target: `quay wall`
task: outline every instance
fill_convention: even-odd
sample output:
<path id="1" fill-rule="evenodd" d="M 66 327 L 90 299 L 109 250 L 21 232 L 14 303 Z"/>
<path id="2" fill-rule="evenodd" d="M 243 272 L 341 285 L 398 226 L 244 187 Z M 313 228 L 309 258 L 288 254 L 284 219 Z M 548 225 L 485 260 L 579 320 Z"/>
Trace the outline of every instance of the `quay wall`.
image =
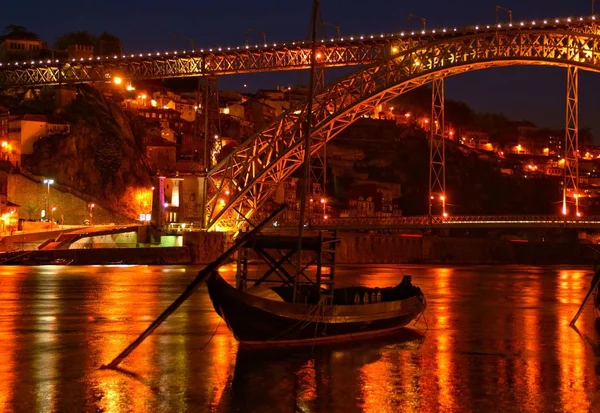
<path id="1" fill-rule="evenodd" d="M 569 242 L 513 242 L 506 240 L 485 238 L 437 237 L 433 236 L 415 237 L 407 237 L 396 234 L 370 234 L 351 232 L 341 232 L 337 234 L 342 240 L 337 249 L 337 263 L 354 264 L 432 263 L 467 264 L 529 264 L 533 265 L 556 264 L 585 264 L 593 262 L 597 254 L 589 245 L 575 241 Z"/>
<path id="2" fill-rule="evenodd" d="M 153 247 L 151 248 L 106 248 L 84 249 L 49 250 L 19 251 L 7 254 L 3 256 L 3 260 L 6 260 L 7 265 L 31 264 L 29 265 L 43 264 L 58 259 L 73 260 L 69 265 L 99 265 L 116 264 L 149 265 L 188 264 L 191 262 L 188 248 L 182 247 Z"/>
<path id="3" fill-rule="evenodd" d="M 525 264 L 534 265 L 557 264 L 591 264 L 600 257 L 596 250 L 600 250 L 593 245 L 575 240 L 556 242 L 531 241 L 527 242 L 515 242 L 508 240 L 478 237 L 478 238 L 438 236 L 415 237 L 397 234 L 386 234 L 351 232 L 339 232 L 338 237 L 342 239 L 337 248 L 336 261 L 341 264 L 400 264 L 405 263 L 444 264 Z M 94 246 L 104 246 L 108 244 L 114 248 L 98 248 L 88 249 L 84 240 L 75 244 L 68 250 L 32 251 L 32 257 L 39 256 L 41 260 L 51 260 L 60 258 L 74 259 L 73 264 L 101 264 L 121 262 L 125 264 L 208 264 L 224 252 L 230 245 L 226 233 L 184 233 L 180 246 L 139 248 L 129 248 L 135 240 L 133 234 L 125 234 L 96 241 Z M 20 250 L 27 244 L 33 245 L 43 242 L 36 237 L 40 234 L 25 234 L 12 241 L 10 246 Z M 3 256 L 3 259 L 24 253 L 24 251 L 16 251 Z M 252 260 L 258 258 L 251 253 Z M 18 264 L 11 259 L 11 264 Z"/>
<path id="4" fill-rule="evenodd" d="M 213 261 L 226 251 L 225 250 L 227 243 L 227 234 L 220 232 L 190 232 L 183 235 L 183 245 L 189 249 L 191 263 L 196 264 L 207 264 Z"/>
<path id="5" fill-rule="evenodd" d="M 8 200 L 19 205 L 18 212 L 19 218 L 40 220 L 42 210 L 46 208 L 46 200 L 48 193 L 48 187 L 39 180 L 35 180 L 29 177 L 19 174 L 9 174 L 8 179 Z M 82 198 L 83 194 L 74 194 L 69 188 L 56 184 L 49 186 L 50 204 L 55 207 L 54 220 L 67 225 L 82 225 L 89 216 L 88 203 L 94 200 Z M 123 224 L 133 222 L 129 219 L 104 208 L 100 205 L 96 205 L 93 211 L 93 223 L 98 224 L 105 224 L 110 223 Z M 34 230 L 35 223 L 25 221 L 23 230 Z"/>

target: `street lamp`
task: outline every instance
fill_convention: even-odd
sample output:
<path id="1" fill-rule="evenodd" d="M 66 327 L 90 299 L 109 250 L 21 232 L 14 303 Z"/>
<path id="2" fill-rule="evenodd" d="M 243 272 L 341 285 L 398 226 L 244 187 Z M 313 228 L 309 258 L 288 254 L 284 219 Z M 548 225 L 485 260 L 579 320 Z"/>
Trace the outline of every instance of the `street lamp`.
<path id="1" fill-rule="evenodd" d="M 440 199 L 442 202 L 442 214 L 444 218 L 447 217 L 446 208 L 446 199 L 445 195 L 441 195 L 440 198 Z"/>
<path id="2" fill-rule="evenodd" d="M 89 218 L 90 226 L 93 226 L 93 208 L 96 206 L 94 205 L 96 204 L 92 203 L 90 204 L 89 205 Z"/>
<path id="3" fill-rule="evenodd" d="M 50 179 L 47 179 L 43 180 L 43 183 L 47 185 L 47 193 L 46 202 L 46 206 L 45 211 L 46 209 L 46 215 L 49 210 L 49 203 L 50 205 L 49 198 L 49 194 L 50 184 L 51 186 L 54 182 L 54 180 Z"/>

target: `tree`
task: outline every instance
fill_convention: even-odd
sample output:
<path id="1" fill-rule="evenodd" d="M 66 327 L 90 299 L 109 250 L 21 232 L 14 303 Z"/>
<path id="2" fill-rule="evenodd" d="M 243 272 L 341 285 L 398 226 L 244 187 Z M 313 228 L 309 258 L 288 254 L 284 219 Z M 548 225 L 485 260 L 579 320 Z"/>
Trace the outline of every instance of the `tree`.
<path id="1" fill-rule="evenodd" d="M 103 32 L 97 39 L 94 51 L 95 55 L 119 55 L 123 53 L 122 45 L 120 39 L 116 36 L 107 32 Z"/>
<path id="2" fill-rule="evenodd" d="M 6 25 L 4 31 L 5 36 L 17 37 L 25 39 L 37 40 L 39 39 L 39 35 L 28 30 L 24 26 L 16 25 Z"/>
<path id="3" fill-rule="evenodd" d="M 34 213 L 38 210 L 38 206 L 32 203 L 28 203 L 25 207 L 25 210 L 28 214 L 29 220 L 32 220 L 32 217 Z"/>
<path id="4" fill-rule="evenodd" d="M 94 46 L 97 41 L 96 36 L 93 35 L 86 31 L 74 31 L 65 34 L 57 38 L 55 42 L 55 48 L 59 50 L 66 50 L 69 46 L 76 45 L 90 45 Z"/>
<path id="5" fill-rule="evenodd" d="M 579 147 L 584 148 L 588 147 L 593 144 L 594 138 L 593 140 L 593 135 L 591 130 L 589 127 L 579 128 L 579 134 L 578 138 L 579 142 Z"/>

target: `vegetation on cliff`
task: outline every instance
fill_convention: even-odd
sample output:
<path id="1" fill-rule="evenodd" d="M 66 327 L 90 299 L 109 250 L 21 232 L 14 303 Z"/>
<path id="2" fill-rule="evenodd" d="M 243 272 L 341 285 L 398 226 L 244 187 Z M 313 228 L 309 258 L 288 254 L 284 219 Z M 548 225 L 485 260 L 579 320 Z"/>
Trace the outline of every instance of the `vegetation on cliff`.
<path id="1" fill-rule="evenodd" d="M 137 204 L 138 192 L 147 190 L 151 185 L 151 178 L 143 160 L 142 150 L 137 143 L 141 140 L 134 135 L 129 117 L 118 104 L 107 98 L 98 90 L 89 86 L 80 86 L 75 100 L 61 112 L 61 116 L 71 124 L 70 134 L 66 135 L 55 135 L 35 142 L 33 154 L 25 157 L 23 166 L 35 174 L 54 178 L 58 182 L 94 197 L 111 209 L 133 218 L 140 212 Z"/>
<path id="2" fill-rule="evenodd" d="M 527 178 L 502 174 L 500 170 L 495 164 L 497 160 L 492 156 L 460 147 L 449 141 L 446 146 L 446 168 L 447 210 L 454 215 L 487 214 L 556 214 L 558 210 L 557 203 L 561 198 L 559 180 L 541 176 Z M 361 153 L 360 161 L 346 162 L 344 166 L 333 158 L 330 163 L 335 175 L 330 181 L 330 193 L 341 199 L 348 199 L 347 188 L 358 179 L 365 181 L 401 184 L 402 197 L 396 201 L 404 215 L 424 215 L 428 212 L 429 164 L 429 150 L 428 141 L 422 131 L 410 130 L 396 140 L 377 139 L 378 130 L 373 128 L 373 140 L 344 140 L 343 135 L 335 144 Z"/>

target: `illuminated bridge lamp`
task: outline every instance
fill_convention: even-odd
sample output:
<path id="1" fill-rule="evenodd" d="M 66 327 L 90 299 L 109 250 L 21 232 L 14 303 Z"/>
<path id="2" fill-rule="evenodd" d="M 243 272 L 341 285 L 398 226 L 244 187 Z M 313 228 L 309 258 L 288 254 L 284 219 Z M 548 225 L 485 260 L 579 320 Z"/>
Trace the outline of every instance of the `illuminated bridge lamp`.
<path id="1" fill-rule="evenodd" d="M 117 76 L 116 75 L 113 79 L 113 83 L 116 85 L 121 85 L 123 81 L 123 79 L 121 77 Z"/>
<path id="2" fill-rule="evenodd" d="M 447 214 L 445 208 L 445 199 L 446 201 L 445 195 L 441 195 L 440 198 L 440 199 L 442 202 L 442 212 L 444 217 L 447 217 Z"/>

